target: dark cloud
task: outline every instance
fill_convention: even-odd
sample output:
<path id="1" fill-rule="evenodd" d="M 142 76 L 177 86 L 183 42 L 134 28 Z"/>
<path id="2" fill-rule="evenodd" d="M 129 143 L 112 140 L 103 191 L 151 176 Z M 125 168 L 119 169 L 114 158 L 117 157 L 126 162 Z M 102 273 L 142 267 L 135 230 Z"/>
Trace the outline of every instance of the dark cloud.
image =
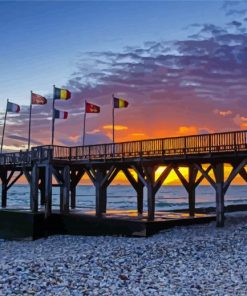
<path id="1" fill-rule="evenodd" d="M 228 24 L 236 27 L 241 27 L 242 25 L 242 23 L 238 21 L 233 20 L 233 21 Z"/>

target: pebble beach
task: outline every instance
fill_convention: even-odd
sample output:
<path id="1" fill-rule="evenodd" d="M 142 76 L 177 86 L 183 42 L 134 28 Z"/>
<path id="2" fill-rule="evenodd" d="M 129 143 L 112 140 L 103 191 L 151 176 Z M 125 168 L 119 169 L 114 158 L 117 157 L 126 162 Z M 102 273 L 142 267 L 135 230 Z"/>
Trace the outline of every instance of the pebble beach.
<path id="1" fill-rule="evenodd" d="M 225 228 L 215 228 L 215 222 L 207 224 L 172 228 L 148 238 L 108 237 L 54 236 L 34 241 L 0 241 L 0 295 L 75 295 L 164 295 L 247 295 L 247 213 L 228 213 Z"/>

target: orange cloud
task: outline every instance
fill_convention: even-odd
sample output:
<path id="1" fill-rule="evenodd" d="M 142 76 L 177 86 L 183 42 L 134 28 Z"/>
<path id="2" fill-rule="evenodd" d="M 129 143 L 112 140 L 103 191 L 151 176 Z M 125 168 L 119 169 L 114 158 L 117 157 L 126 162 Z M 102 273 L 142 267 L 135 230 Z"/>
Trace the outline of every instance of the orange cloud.
<path id="1" fill-rule="evenodd" d="M 196 133 L 198 133 L 198 131 L 197 127 L 193 126 L 180 126 L 178 132 L 176 132 L 180 135 L 198 134 Z"/>
<path id="2" fill-rule="evenodd" d="M 241 116 L 238 114 L 233 118 L 233 122 L 241 128 L 244 129 L 247 127 L 247 117 Z"/>
<path id="3" fill-rule="evenodd" d="M 135 134 L 135 132 L 130 134 L 132 140 L 142 140 L 146 138 L 146 134 L 145 133 L 141 133 L 140 131 L 140 133 L 136 132 Z"/>
<path id="4" fill-rule="evenodd" d="M 128 127 L 127 126 L 119 125 L 115 125 L 115 130 L 118 131 L 128 130 Z M 105 125 L 104 124 L 103 129 L 110 130 L 114 127 L 111 125 Z"/>

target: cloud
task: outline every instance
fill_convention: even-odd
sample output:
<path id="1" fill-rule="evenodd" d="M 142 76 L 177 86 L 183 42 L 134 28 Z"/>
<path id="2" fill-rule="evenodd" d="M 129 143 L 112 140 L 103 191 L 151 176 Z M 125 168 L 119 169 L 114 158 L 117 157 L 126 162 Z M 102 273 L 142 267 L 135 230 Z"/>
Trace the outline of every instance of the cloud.
<path id="1" fill-rule="evenodd" d="M 228 24 L 231 26 L 233 26 L 238 28 L 242 26 L 242 23 L 238 21 L 233 20 L 233 21 Z"/>
<path id="2" fill-rule="evenodd" d="M 247 13 L 246 4 L 247 2 L 245 0 L 243 1 L 224 1 L 222 8 L 225 10 L 226 16 L 233 16 L 231 15 L 241 16 L 245 15 L 246 11 Z"/>
<path id="3" fill-rule="evenodd" d="M 178 130 L 177 134 L 182 135 L 184 135 L 197 134 L 198 130 L 197 127 L 193 126 L 180 126 Z"/>
<path id="4" fill-rule="evenodd" d="M 247 117 L 239 115 L 238 113 L 233 119 L 233 121 L 236 125 L 242 129 L 246 129 L 247 127 Z"/>
<path id="5" fill-rule="evenodd" d="M 227 116 L 232 115 L 233 112 L 230 110 L 223 111 L 216 109 L 215 108 L 214 113 L 224 117 Z"/>
<path id="6" fill-rule="evenodd" d="M 99 133 L 101 131 L 99 129 L 95 129 L 91 131 L 87 131 L 87 134 L 93 134 L 91 135 Z"/>
<path id="7" fill-rule="evenodd" d="M 114 125 L 114 129 L 117 131 L 121 131 L 128 130 L 128 127 L 127 126 L 119 125 Z M 103 129 L 109 130 L 112 130 L 113 129 L 113 125 L 105 125 L 104 124 Z"/>
<path id="8" fill-rule="evenodd" d="M 138 136 L 142 137 L 146 134 L 144 133 L 131 133 L 132 136 L 135 136 L 140 137 Z"/>

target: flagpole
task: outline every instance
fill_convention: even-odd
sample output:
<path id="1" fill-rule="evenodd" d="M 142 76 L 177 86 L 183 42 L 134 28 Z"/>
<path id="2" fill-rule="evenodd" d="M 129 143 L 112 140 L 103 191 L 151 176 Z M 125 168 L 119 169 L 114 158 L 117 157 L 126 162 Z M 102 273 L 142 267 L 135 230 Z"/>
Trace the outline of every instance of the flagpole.
<path id="1" fill-rule="evenodd" d="M 52 146 L 54 145 L 54 141 L 55 125 L 55 85 L 53 85 L 53 95 L 52 110 L 52 117 L 53 115 L 52 120 Z"/>
<path id="2" fill-rule="evenodd" d="M 115 110 L 114 105 L 114 94 L 112 94 L 112 133 L 113 149 L 113 157 L 115 154 L 115 112 L 114 108 Z"/>
<path id="3" fill-rule="evenodd" d="M 4 122 L 2 134 L 1 149 L 1 154 L 2 154 L 4 139 L 5 130 L 6 124 L 7 114 L 7 110 L 9 99 L 7 99 L 7 102 L 5 114 Z"/>
<path id="4" fill-rule="evenodd" d="M 31 125 L 32 111 L 32 90 L 31 93 L 30 105 L 29 116 L 29 127 L 28 142 L 28 150 L 30 150 L 31 135 Z"/>
<path id="5" fill-rule="evenodd" d="M 115 110 L 114 105 L 114 93 L 112 96 L 113 100 L 112 101 L 112 139 L 114 145 L 115 143 L 115 115 L 114 108 Z"/>
<path id="6" fill-rule="evenodd" d="M 83 134 L 83 147 L 85 144 L 85 138 L 86 124 L 86 107 L 87 101 L 85 101 L 85 106 L 84 115 L 84 119 Z"/>

